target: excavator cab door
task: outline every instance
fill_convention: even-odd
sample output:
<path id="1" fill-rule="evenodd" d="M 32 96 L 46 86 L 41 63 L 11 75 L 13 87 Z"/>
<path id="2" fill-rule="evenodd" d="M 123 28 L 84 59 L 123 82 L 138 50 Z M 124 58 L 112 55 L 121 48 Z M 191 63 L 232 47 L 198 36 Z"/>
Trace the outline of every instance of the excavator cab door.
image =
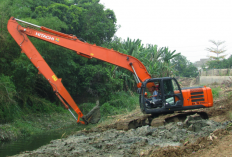
<path id="1" fill-rule="evenodd" d="M 165 78 L 162 80 L 163 94 L 163 106 L 166 108 L 171 108 L 182 107 L 183 105 L 183 98 L 182 94 L 181 89 L 176 79 L 174 78 Z"/>
<path id="2" fill-rule="evenodd" d="M 165 77 L 163 78 L 154 78 L 147 80 L 144 82 L 143 82 L 141 87 L 139 91 L 140 97 L 140 107 L 142 112 L 145 113 L 164 113 L 170 111 L 170 109 L 174 108 L 178 108 L 183 106 L 183 98 L 180 86 L 175 78 Z M 149 99 L 147 92 L 149 93 L 148 89 L 149 89 L 151 85 L 154 86 L 152 85 L 158 86 L 158 95 L 155 100 Z M 147 108 L 149 101 L 151 105 L 148 107 Z"/>
<path id="3" fill-rule="evenodd" d="M 150 108 L 162 107 L 163 101 L 161 91 L 162 87 L 160 85 L 162 80 L 159 78 L 151 78 L 153 79 L 149 79 L 143 82 L 141 88 L 138 89 L 138 94 L 140 94 L 139 100 L 140 104 L 141 111 L 144 113 L 146 113 L 146 107 L 147 109 L 149 104 L 150 105 L 149 108 L 152 109 Z M 149 90 L 153 87 L 157 87 L 158 89 L 158 95 L 157 95 L 155 100 L 151 97 L 153 92 L 153 91 Z"/>

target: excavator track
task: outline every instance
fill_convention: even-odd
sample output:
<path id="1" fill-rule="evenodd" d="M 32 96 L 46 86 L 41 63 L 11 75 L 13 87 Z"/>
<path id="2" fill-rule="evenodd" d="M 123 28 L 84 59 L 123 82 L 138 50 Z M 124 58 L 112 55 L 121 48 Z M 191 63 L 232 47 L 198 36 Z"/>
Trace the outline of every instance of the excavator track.
<path id="1" fill-rule="evenodd" d="M 171 114 L 155 115 L 157 116 L 147 114 L 139 116 L 135 116 L 121 119 L 117 120 L 117 122 L 108 125 L 104 125 L 103 127 L 100 126 L 91 130 L 88 130 L 87 132 L 104 131 L 111 129 L 124 130 L 126 131 L 131 129 L 135 129 L 142 126 L 149 125 L 155 127 L 166 125 L 169 123 L 174 122 L 184 122 L 188 116 L 197 114 L 197 117 L 200 119 L 208 119 L 208 115 L 207 112 L 201 111 L 185 111 L 183 112 L 176 112 Z"/>

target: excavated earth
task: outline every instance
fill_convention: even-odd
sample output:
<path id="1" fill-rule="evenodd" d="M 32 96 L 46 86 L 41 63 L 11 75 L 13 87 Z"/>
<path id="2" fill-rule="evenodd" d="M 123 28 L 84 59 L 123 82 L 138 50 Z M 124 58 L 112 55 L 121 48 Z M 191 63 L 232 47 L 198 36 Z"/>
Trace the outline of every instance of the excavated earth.
<path id="1" fill-rule="evenodd" d="M 223 97 L 214 101 L 214 108 L 203 109 L 166 115 L 162 115 L 156 118 L 152 118 L 151 115 L 142 115 L 139 110 L 125 116 L 120 115 L 114 117 L 110 124 L 101 124 L 97 127 L 87 130 L 79 131 L 72 135 L 64 138 L 51 141 L 50 144 L 42 146 L 36 150 L 23 152 L 14 156 L 28 157 L 41 156 L 41 157 L 48 156 L 95 156 L 117 157 L 138 156 L 213 156 L 209 151 L 213 151 L 216 156 L 231 156 L 230 151 L 232 148 L 231 141 L 232 143 L 232 120 L 231 113 L 232 109 L 231 105 L 232 99 L 225 95 L 229 90 L 224 88 Z M 228 152 L 223 152 L 221 148 Z"/>
<path id="2" fill-rule="evenodd" d="M 188 116 L 184 122 L 171 122 L 165 125 L 162 125 L 158 127 L 155 127 L 147 125 L 126 131 L 127 130 L 121 130 L 111 129 L 104 131 L 100 130 L 93 130 L 87 132 L 83 131 L 77 132 L 76 134 L 63 139 L 54 140 L 50 142 L 50 144 L 43 146 L 38 149 L 33 151 L 23 152 L 24 153 L 17 156 L 73 156 L 116 156 L 120 157 L 123 156 L 134 156 L 149 155 L 153 151 L 157 149 L 162 147 L 173 146 L 182 146 L 191 143 L 196 142 L 198 138 L 207 137 L 212 139 L 216 138 L 214 131 L 221 129 L 225 129 L 230 122 L 231 121 L 224 122 L 222 123 L 211 120 L 204 120 L 197 114 L 190 116 Z"/>

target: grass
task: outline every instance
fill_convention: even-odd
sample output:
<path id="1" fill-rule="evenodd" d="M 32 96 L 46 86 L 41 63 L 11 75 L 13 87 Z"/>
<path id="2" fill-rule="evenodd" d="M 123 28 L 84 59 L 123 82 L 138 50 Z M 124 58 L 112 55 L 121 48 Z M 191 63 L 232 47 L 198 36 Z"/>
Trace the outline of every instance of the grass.
<path id="1" fill-rule="evenodd" d="M 109 101 L 105 102 L 104 104 L 100 104 L 101 119 L 100 122 L 104 121 L 110 117 L 110 116 L 119 115 L 117 114 L 127 113 L 133 110 L 137 107 L 139 102 L 139 98 L 138 94 L 133 93 L 135 94 L 132 96 L 129 94 L 131 93 L 123 92 L 117 92 L 113 94 Z M 80 107 L 84 115 L 88 113 L 96 104 L 94 103 L 83 103 L 85 104 L 81 104 Z"/>
<path id="2" fill-rule="evenodd" d="M 123 92 L 117 92 L 119 93 L 115 93 L 111 99 L 111 100 L 101 105 L 101 108 L 100 108 L 102 116 L 101 121 L 103 121 L 109 117 L 107 116 L 119 115 L 117 114 L 127 113 L 133 110 L 137 107 L 139 102 L 139 98 L 137 94 L 136 94 L 133 96 L 132 97 L 129 93 Z"/>
<path id="3" fill-rule="evenodd" d="M 211 87 L 213 96 L 214 100 L 215 98 L 219 98 L 220 94 L 219 94 L 221 90 L 221 88 L 219 87 L 215 87 L 217 88 L 212 88 Z"/>

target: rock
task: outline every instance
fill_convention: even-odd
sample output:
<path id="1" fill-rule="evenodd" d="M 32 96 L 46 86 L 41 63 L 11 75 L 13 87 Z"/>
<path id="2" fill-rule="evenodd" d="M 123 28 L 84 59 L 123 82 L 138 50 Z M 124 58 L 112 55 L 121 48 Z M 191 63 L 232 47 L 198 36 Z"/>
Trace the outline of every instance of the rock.
<path id="1" fill-rule="evenodd" d="M 171 132 L 167 132 L 166 134 L 166 138 L 169 139 L 171 139 L 173 135 Z"/>
<path id="2" fill-rule="evenodd" d="M 188 116 L 187 117 L 183 124 L 186 126 L 188 126 L 190 121 L 202 120 L 201 116 L 199 114 L 196 114 Z"/>
<path id="3" fill-rule="evenodd" d="M 154 127 L 163 126 L 165 124 L 165 120 L 161 119 L 163 120 L 159 120 L 153 119 L 151 123 L 151 126 Z"/>
<path id="4" fill-rule="evenodd" d="M 183 122 L 177 122 L 177 126 L 180 128 L 184 127 L 183 126 Z"/>
<path id="5" fill-rule="evenodd" d="M 189 131 L 194 131 L 194 128 L 192 123 L 188 128 Z"/>
<path id="6" fill-rule="evenodd" d="M 172 135 L 172 140 L 175 142 L 179 141 L 178 140 L 177 136 L 175 134 L 173 137 Z"/>

